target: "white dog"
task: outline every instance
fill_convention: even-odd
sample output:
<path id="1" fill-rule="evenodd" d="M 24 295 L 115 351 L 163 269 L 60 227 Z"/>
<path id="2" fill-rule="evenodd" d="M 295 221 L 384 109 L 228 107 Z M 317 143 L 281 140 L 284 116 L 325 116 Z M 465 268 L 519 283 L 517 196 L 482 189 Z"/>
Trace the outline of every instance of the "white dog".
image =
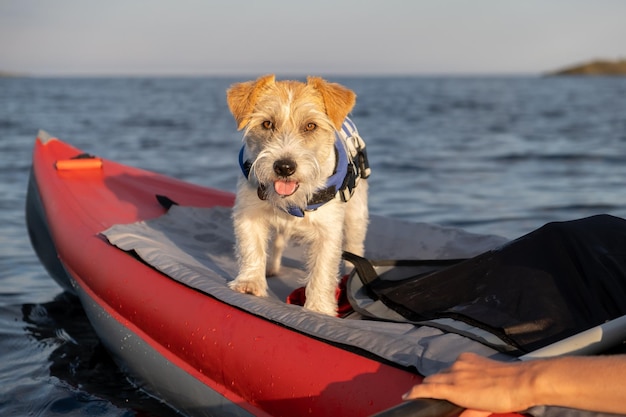
<path id="1" fill-rule="evenodd" d="M 295 81 L 276 81 L 273 74 L 255 80 L 234 85 L 227 91 L 227 102 L 240 130 L 244 129 L 244 145 L 240 153 L 240 164 L 244 174 L 239 182 L 233 215 L 239 271 L 237 278 L 229 284 L 233 290 L 258 296 L 267 296 L 267 277 L 279 273 L 283 251 L 290 237 L 297 237 L 308 245 L 307 266 L 306 309 L 330 315 L 336 315 L 337 305 L 335 296 L 340 270 L 342 249 L 363 256 L 368 219 L 367 186 L 365 179 L 369 174 L 364 144 L 347 116 L 355 104 L 356 96 L 351 90 L 317 77 L 308 77 L 306 83 Z"/>

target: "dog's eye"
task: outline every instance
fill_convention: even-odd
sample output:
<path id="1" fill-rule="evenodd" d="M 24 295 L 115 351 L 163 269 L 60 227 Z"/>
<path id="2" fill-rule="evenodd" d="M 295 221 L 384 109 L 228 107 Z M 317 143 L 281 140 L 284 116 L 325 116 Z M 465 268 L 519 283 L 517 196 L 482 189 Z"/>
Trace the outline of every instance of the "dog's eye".
<path id="1" fill-rule="evenodd" d="M 309 132 L 314 131 L 317 127 L 318 126 L 314 123 L 310 122 L 305 125 L 304 130 L 305 132 Z"/>
<path id="2" fill-rule="evenodd" d="M 274 124 L 271 121 L 267 120 L 262 123 L 263 128 L 270 130 L 274 128 Z"/>

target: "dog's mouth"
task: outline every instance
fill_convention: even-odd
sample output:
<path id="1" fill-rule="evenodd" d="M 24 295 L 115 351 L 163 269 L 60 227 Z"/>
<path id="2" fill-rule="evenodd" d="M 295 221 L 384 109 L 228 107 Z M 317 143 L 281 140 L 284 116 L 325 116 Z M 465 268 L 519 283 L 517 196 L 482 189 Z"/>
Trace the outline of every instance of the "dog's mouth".
<path id="1" fill-rule="evenodd" d="M 283 197 L 289 196 L 295 193 L 298 188 L 299 184 L 297 181 L 290 180 L 286 179 L 281 179 L 274 181 L 274 188 L 277 194 Z"/>

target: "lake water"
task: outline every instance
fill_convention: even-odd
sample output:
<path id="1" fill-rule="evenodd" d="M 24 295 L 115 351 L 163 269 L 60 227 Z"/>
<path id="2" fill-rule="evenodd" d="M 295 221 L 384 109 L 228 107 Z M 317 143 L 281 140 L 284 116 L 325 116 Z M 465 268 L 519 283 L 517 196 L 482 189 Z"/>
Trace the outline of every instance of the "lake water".
<path id="1" fill-rule="evenodd" d="M 370 212 L 402 219 L 460 227 L 474 232 L 518 237 L 550 221 L 567 220 L 605 212 L 626 218 L 626 78 L 602 78 L 479 77 L 349 78 L 331 78 L 353 89 L 359 97 L 352 117 L 366 142 L 373 172 L 370 182 Z M 0 78 L 0 416 L 172 416 L 176 413 L 133 387 L 116 367 L 97 340 L 80 307 L 64 294 L 40 265 L 29 243 L 24 221 L 24 205 L 33 141 L 40 128 L 90 153 L 204 185 L 233 191 L 240 172 L 236 157 L 242 141 L 225 103 L 225 89 L 238 78 L 113 78 L 86 79 Z"/>

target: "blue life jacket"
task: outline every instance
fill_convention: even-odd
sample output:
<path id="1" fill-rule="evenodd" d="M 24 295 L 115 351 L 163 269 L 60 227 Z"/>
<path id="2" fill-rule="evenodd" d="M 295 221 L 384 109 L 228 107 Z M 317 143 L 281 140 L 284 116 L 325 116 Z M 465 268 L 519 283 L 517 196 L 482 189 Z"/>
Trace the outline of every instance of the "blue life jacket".
<path id="1" fill-rule="evenodd" d="M 313 211 L 338 196 L 343 202 L 347 202 L 351 197 L 360 178 L 368 178 L 371 172 L 367 158 L 364 141 L 359 136 L 355 124 L 347 117 L 340 130 L 335 132 L 335 147 L 336 161 L 334 173 L 328 178 L 324 187 L 317 190 L 308 201 L 305 208 L 293 206 L 288 207 L 287 212 L 295 217 L 304 217 L 305 211 Z M 248 179 L 252 163 L 248 160 L 244 160 L 245 143 L 239 153 L 239 162 L 243 175 Z M 261 199 L 262 193 L 258 193 Z"/>

